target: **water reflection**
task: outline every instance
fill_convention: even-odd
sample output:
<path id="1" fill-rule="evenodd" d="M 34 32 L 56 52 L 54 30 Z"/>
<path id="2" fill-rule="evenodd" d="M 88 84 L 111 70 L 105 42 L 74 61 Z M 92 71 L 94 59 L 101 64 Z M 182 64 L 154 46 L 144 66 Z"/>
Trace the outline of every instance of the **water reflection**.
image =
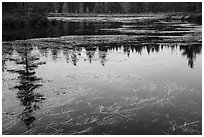
<path id="1" fill-rule="evenodd" d="M 192 133 L 201 134 L 200 123 L 201 116 L 199 110 L 201 110 L 199 101 L 201 96 L 200 89 L 200 78 L 196 74 L 200 75 L 200 70 L 190 71 L 185 69 L 180 61 L 171 64 L 172 60 L 178 59 L 183 56 L 187 61 L 190 68 L 193 68 L 196 57 L 201 53 L 202 47 L 201 43 L 180 45 L 176 44 L 167 44 L 154 42 L 144 43 L 134 43 L 128 42 L 126 43 L 118 43 L 95 45 L 87 45 L 79 47 L 75 46 L 71 47 L 60 47 L 56 44 L 46 48 L 40 45 L 34 46 L 28 43 L 16 45 L 4 46 L 5 53 L 3 53 L 4 58 L 14 62 L 18 65 L 13 67 L 22 67 L 21 69 L 9 70 L 7 71 L 17 73 L 19 82 L 14 88 L 18 89 L 17 97 L 24 109 L 19 117 L 33 134 L 37 134 L 42 132 L 51 134 L 50 130 L 54 130 L 57 134 L 61 133 L 74 134 L 83 134 L 82 129 L 86 133 L 96 133 L 101 134 L 108 131 L 103 126 L 109 125 L 110 134 L 119 134 L 126 133 L 143 134 L 147 133 L 152 134 L 163 134 L 160 129 L 168 129 L 167 133 L 176 134 L 182 133 L 185 128 L 181 128 L 182 131 L 176 131 L 171 133 L 171 122 L 176 123 L 179 128 L 187 123 L 196 122 L 187 133 Z M 56 111 L 49 111 L 49 114 L 45 113 L 44 121 L 37 121 L 32 129 L 36 120 L 36 111 L 40 109 L 40 104 L 45 99 L 46 91 L 43 95 L 36 90 L 43 85 L 41 83 L 42 79 L 37 77 L 36 72 L 41 72 L 40 77 L 44 79 L 48 79 L 50 83 L 45 83 L 44 87 L 53 85 L 53 90 L 46 89 L 56 104 L 64 98 L 65 99 L 73 93 L 77 91 L 76 100 L 71 103 L 69 107 L 56 107 Z M 160 80 L 172 77 L 168 75 L 176 77 L 176 84 L 180 79 L 176 76 L 180 77 L 184 76 L 187 81 L 196 85 L 188 88 L 169 82 L 160 83 Z M 83 83 L 90 83 L 96 92 L 94 92 L 94 96 L 87 100 L 79 97 L 86 90 L 82 88 L 76 90 L 74 89 Z M 159 83 L 149 82 L 141 79 L 145 79 L 145 71 L 147 70 L 155 75 L 148 74 L 147 79 L 162 74 L 167 76 L 159 78 Z M 115 100 L 111 96 L 115 89 L 126 94 L 118 94 Z M 144 81 L 146 86 L 134 86 L 137 81 Z M 45 63 L 40 61 L 43 57 L 48 63 L 41 68 L 38 66 Z M 101 90 L 103 100 L 97 100 L 97 92 L 99 95 Z M 178 65 L 178 73 L 172 72 L 172 68 Z M 179 58 L 174 54 L 167 54 L 170 52 L 180 53 Z M 163 56 L 164 52 L 168 57 L 160 60 Z M 103 66 L 101 70 L 96 61 L 97 61 Z M 145 58 L 133 58 L 139 55 Z M 91 84 L 92 80 L 100 84 Z M 53 70 L 60 70 L 53 75 Z M 133 125 L 131 120 L 138 120 Z M 170 70 L 164 70 L 171 65 Z M 46 128 L 51 125 L 56 127 L 50 128 Z M 196 78 L 187 78 L 195 75 Z M 164 67 L 157 64 L 163 63 Z M 121 124 L 122 120 L 128 120 Z M 95 124 L 98 122 L 102 127 Z M 197 86 L 200 91 L 195 90 Z M 71 90 L 70 94 L 65 92 Z M 157 126 L 158 130 L 153 131 Z M 155 54 L 156 56 L 156 65 L 155 65 Z M 109 98 L 111 102 L 106 102 Z M 91 130 L 95 128 L 99 131 Z M 6 52 L 7 47 L 10 51 Z M 136 59 L 145 59 L 139 61 Z M 117 63 L 118 60 L 123 63 Z M 69 67 L 74 65 L 78 67 Z M 14 53 L 16 58 L 13 59 Z M 177 74 L 181 72 L 185 74 Z M 133 75 L 141 73 L 141 75 Z M 57 78 L 51 80 L 49 78 Z M 72 83 L 74 88 L 72 91 Z M 92 114 L 92 110 L 96 112 Z M 38 128 L 35 133 L 36 126 Z M 6 63 L 4 63 L 6 69 Z M 43 132 L 41 129 L 43 126 Z M 135 128 L 140 130 L 134 130 Z M 131 129 L 129 132 L 127 129 Z"/>
<path id="2" fill-rule="evenodd" d="M 93 22 L 59 22 L 55 24 L 50 23 L 45 27 L 36 29 L 22 28 L 15 28 L 17 29 L 9 28 L 3 28 L 3 30 L 2 37 L 3 41 L 20 40 L 25 40 L 23 39 L 50 37 L 54 37 L 70 35 L 96 35 L 104 33 L 100 31 L 101 28 L 120 27 L 121 25 L 121 23 L 111 23 L 105 22 L 107 23 Z"/>
<path id="3" fill-rule="evenodd" d="M 69 63 L 70 59 L 69 61 L 70 55 L 70 51 L 68 49 L 64 49 L 63 51 L 63 55 L 64 55 L 67 63 Z"/>
<path id="4" fill-rule="evenodd" d="M 73 49 L 61 48 L 52 48 L 51 51 L 51 57 L 53 61 L 56 61 L 61 58 L 60 53 L 61 52 L 63 53 L 64 59 L 65 57 L 67 63 L 71 63 L 75 66 L 76 66 L 79 60 L 82 53 L 82 49 L 85 49 L 86 59 L 83 61 L 87 61 L 91 64 L 94 59 L 94 58 L 99 61 L 100 61 L 101 65 L 104 66 L 107 60 L 108 52 L 111 51 L 115 51 L 119 52 L 121 51 L 129 57 L 133 54 L 135 53 L 141 55 L 143 54 L 141 53 L 147 52 L 149 56 L 153 53 L 157 53 L 162 52 L 165 48 L 170 48 L 172 53 L 176 51 L 176 50 L 180 50 L 181 51 L 183 56 L 186 57 L 188 63 L 187 63 L 190 68 L 194 68 L 194 64 L 197 55 L 201 54 L 202 49 L 202 45 L 198 43 L 197 44 L 183 45 L 178 46 L 177 44 L 170 45 L 166 44 L 158 43 L 147 44 L 149 43 L 143 44 L 134 43 L 132 44 L 124 44 L 112 43 L 114 44 L 105 45 L 101 45 L 98 47 L 92 46 L 94 47 L 86 47 L 88 46 L 82 47 L 74 47 Z M 45 56 L 48 57 L 47 53 L 48 51 L 42 48 L 39 48 L 40 52 L 41 53 Z M 97 52 L 98 56 L 95 56 Z"/>
<path id="5" fill-rule="evenodd" d="M 196 55 L 201 53 L 202 47 L 202 45 L 200 44 L 193 44 L 189 46 L 180 46 L 180 50 L 182 51 L 182 54 L 184 57 L 185 55 L 188 61 L 188 65 L 192 68 L 194 67 L 194 62 L 196 58 Z"/>
<path id="6" fill-rule="evenodd" d="M 85 47 L 86 51 L 87 58 L 90 64 L 92 63 L 92 59 L 94 58 L 95 54 L 95 53 L 97 49 L 96 47 Z"/>
<path id="7" fill-rule="evenodd" d="M 103 66 L 105 66 L 105 62 L 108 60 L 106 58 L 108 50 L 106 47 L 99 47 L 99 58 L 102 65 Z"/>
<path id="8" fill-rule="evenodd" d="M 2 44 L 7 48 L 2 48 L 2 71 L 3 73 L 6 69 L 6 61 L 11 58 L 12 54 L 13 56 L 14 46 L 11 46 L 13 45 L 6 43 L 8 44 Z"/>
<path id="9" fill-rule="evenodd" d="M 199 41 L 202 41 L 200 26 L 179 22 L 166 22 L 163 20 L 149 20 L 145 21 L 116 23 L 110 22 L 66 22 L 56 23 L 55 25 L 49 24 L 48 27 L 33 31 L 20 28 L 20 31 L 14 30 L 3 30 L 3 40 L 25 39 L 39 37 L 56 37 L 66 35 L 80 35 L 47 40 L 37 40 L 19 41 L 3 43 L 2 68 L 5 81 L 5 92 L 2 93 L 9 103 L 11 98 L 16 98 L 7 93 L 13 91 L 6 89 L 13 87 L 18 90 L 17 97 L 23 109 L 19 116 L 19 118 L 33 134 L 54 132 L 58 133 L 76 134 L 97 133 L 101 134 L 106 133 L 120 134 L 125 133 L 144 134 L 156 132 L 163 134 L 161 130 L 168 129 L 167 133 L 175 134 L 181 132 L 172 128 L 183 129 L 186 133 L 193 132 L 201 133 L 201 96 L 202 87 L 200 82 L 202 81 L 200 76 L 201 70 L 200 64 L 202 45 Z M 19 75 L 12 75 L 13 82 L 10 86 L 9 79 L 10 74 L 5 70 Z M 21 107 L 11 102 L 11 107 L 20 110 Z M 9 112 L 10 106 L 5 105 L 4 111 Z M 194 69 L 196 59 L 198 57 L 197 67 L 199 69 Z M 44 64 L 41 60 L 46 60 L 47 64 L 41 67 L 38 66 Z M 38 110 L 43 116 L 35 117 Z M 192 124 L 189 129 L 186 128 L 188 123 Z M 74 101 L 68 102 L 71 97 L 74 97 Z M 45 82 L 42 88 L 42 77 Z M 14 124 L 14 130 L 19 129 Z M 195 70 L 186 69 L 186 66 Z M 33 45 L 26 42 L 33 42 Z M 10 66 L 16 69 L 9 69 Z M 37 91 L 42 90 L 43 94 Z M 113 34 L 121 34 L 116 36 Z M 126 37 L 131 38 L 126 40 Z M 96 128 L 97 131 L 91 128 Z M 198 132 L 195 130 L 199 128 Z"/>
<path id="10" fill-rule="evenodd" d="M 131 54 L 136 53 L 140 55 L 142 55 L 143 52 L 147 52 L 149 56 L 150 55 L 155 52 L 157 53 L 161 52 L 166 48 L 170 48 L 172 53 L 176 51 L 176 50 L 180 50 L 181 51 L 183 56 L 187 59 L 187 63 L 190 68 L 194 68 L 194 64 L 197 55 L 201 54 L 202 49 L 202 45 L 201 43 L 189 44 L 177 45 L 179 44 L 172 44 L 152 43 L 144 43 L 146 44 L 140 43 L 142 44 L 136 43 L 126 43 L 122 44 L 118 43 L 113 43 L 108 45 L 92 46 L 78 47 L 74 47 L 70 49 L 66 48 L 61 48 L 57 47 L 51 48 L 38 47 L 40 54 L 46 57 L 49 57 L 48 52 L 51 51 L 51 57 L 53 61 L 56 61 L 61 58 L 60 53 L 61 51 L 67 63 L 71 63 L 75 66 L 76 66 L 80 59 L 80 57 L 83 51 L 81 50 L 85 49 L 86 55 L 86 59 L 83 61 L 87 61 L 91 64 L 94 58 L 95 58 L 100 62 L 102 66 L 105 66 L 105 64 L 107 60 L 108 52 L 111 51 L 116 51 L 118 52 L 122 50 L 124 54 L 126 54 L 128 58 L 129 56 L 130 58 Z M 2 65 L 3 72 L 5 70 L 6 66 L 6 65 L 5 61 L 9 59 L 9 55 L 10 57 L 13 53 L 11 52 L 15 49 L 14 48 L 13 46 L 9 46 L 5 48 L 3 48 Z M 98 54 L 98 56 L 96 56 L 96 51 Z"/>
<path id="11" fill-rule="evenodd" d="M 24 44 L 20 46 L 22 47 L 16 50 L 20 57 L 13 60 L 18 64 L 23 66 L 22 69 L 6 70 L 10 72 L 19 74 L 18 78 L 19 80 L 19 84 L 14 87 L 14 88 L 18 89 L 17 96 L 18 100 L 19 98 L 20 103 L 24 108 L 23 112 L 19 115 L 19 118 L 24 122 L 28 129 L 32 128 L 34 126 L 33 123 L 36 120 L 35 115 L 35 111 L 40 109 L 39 104 L 40 103 L 45 99 L 43 95 L 40 93 L 35 91 L 43 84 L 39 84 L 42 79 L 37 77 L 35 74 L 36 73 L 35 70 L 38 66 L 44 64 L 44 62 L 40 62 L 38 57 L 36 55 L 32 55 L 32 50 L 33 50 L 30 44 Z"/>
<path id="12" fill-rule="evenodd" d="M 53 48 L 52 50 L 51 48 L 52 59 L 55 61 L 57 61 L 59 52 L 59 48 Z"/>

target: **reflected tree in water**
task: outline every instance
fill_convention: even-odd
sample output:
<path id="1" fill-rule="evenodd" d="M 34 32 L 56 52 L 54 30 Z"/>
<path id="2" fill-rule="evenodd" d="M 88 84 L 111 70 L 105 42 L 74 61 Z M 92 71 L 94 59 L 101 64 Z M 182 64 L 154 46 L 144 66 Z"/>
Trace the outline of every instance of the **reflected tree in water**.
<path id="1" fill-rule="evenodd" d="M 67 63 L 71 62 L 70 61 L 70 59 L 72 63 L 75 67 L 76 66 L 78 61 L 79 61 L 79 56 L 81 56 L 81 52 L 82 48 L 80 47 L 76 47 L 72 49 L 68 49 L 66 48 L 62 49 L 63 51 L 62 52 L 65 58 Z"/>
<path id="2" fill-rule="evenodd" d="M 49 49 L 48 48 L 40 47 L 42 48 L 38 48 L 40 52 L 40 54 L 46 57 L 48 57 L 48 53 Z"/>
<path id="3" fill-rule="evenodd" d="M 75 52 L 72 52 L 71 57 L 73 65 L 76 66 L 77 64 L 77 59 L 78 61 L 77 56 Z"/>
<path id="4" fill-rule="evenodd" d="M 137 52 L 135 53 L 141 54 L 144 49 L 146 49 L 147 53 L 150 54 L 155 52 L 159 52 L 159 51 L 164 49 L 164 47 L 171 48 L 171 51 L 174 52 L 176 48 L 177 50 L 178 45 L 176 44 L 172 45 L 168 45 L 162 44 L 161 45 L 154 43 L 150 42 L 152 43 L 143 44 L 137 45 L 139 44 L 130 44 L 130 47 L 129 45 L 115 44 L 110 45 L 110 47 L 108 47 L 108 50 L 112 50 L 115 49 L 117 51 L 123 47 L 123 51 L 129 58 L 131 48 L 132 52 Z M 190 68 L 193 68 L 195 59 L 196 59 L 196 55 L 201 53 L 202 49 L 202 45 L 200 44 L 193 44 L 191 45 L 180 45 L 180 49 L 182 52 L 183 56 L 186 56 L 188 61 L 188 64 Z"/>
<path id="5" fill-rule="evenodd" d="M 68 63 L 69 63 L 70 54 L 70 50 L 66 49 L 63 50 L 63 55 L 65 56 L 67 64 Z"/>
<path id="6" fill-rule="evenodd" d="M 151 50 L 151 46 L 147 45 L 146 48 L 148 54 L 150 54 Z"/>
<path id="7" fill-rule="evenodd" d="M 159 45 L 157 44 L 153 44 L 153 48 L 152 49 L 154 53 L 154 51 L 158 53 L 159 51 Z"/>
<path id="8" fill-rule="evenodd" d="M 22 69 L 14 70 L 10 70 L 8 71 L 13 72 L 19 74 L 18 78 L 19 80 L 19 84 L 14 87 L 14 88 L 18 89 L 17 96 L 17 97 L 20 101 L 20 103 L 24 108 L 23 112 L 20 114 L 19 118 L 24 122 L 28 129 L 32 128 L 34 126 L 33 123 L 36 120 L 35 115 L 35 111 L 39 109 L 40 109 L 39 104 L 40 103 L 45 99 L 41 93 L 36 92 L 36 89 L 41 86 L 43 85 L 38 83 L 43 79 L 35 77 L 35 69 L 40 65 L 44 64 L 44 62 L 40 62 L 38 57 L 34 55 L 31 55 L 31 51 L 32 49 L 31 45 L 27 44 L 23 44 L 21 48 L 19 48 L 17 52 L 19 53 L 20 57 L 15 60 L 17 62 L 15 63 L 23 66 L 23 68 Z"/>
<path id="9" fill-rule="evenodd" d="M 92 60 L 95 55 L 96 49 L 98 48 L 94 47 L 85 47 L 86 51 L 87 58 L 91 65 L 92 61 Z"/>
<path id="10" fill-rule="evenodd" d="M 106 47 L 99 47 L 99 58 L 101 62 L 102 66 L 105 66 L 106 58 L 108 50 L 108 48 Z"/>
<path id="11" fill-rule="evenodd" d="M 80 47 L 75 47 L 72 51 L 71 58 L 73 65 L 76 66 L 78 61 L 79 61 L 78 55 L 79 56 L 81 56 L 81 52 L 82 48 Z"/>
<path id="12" fill-rule="evenodd" d="M 123 51 L 126 55 L 127 53 L 128 58 L 130 55 L 130 46 L 124 46 Z"/>
<path id="13" fill-rule="evenodd" d="M 54 49 L 51 49 L 52 58 L 54 61 L 58 61 L 56 60 L 60 57 L 58 57 L 59 51 L 61 49 L 57 48 L 52 48 Z"/>
<path id="14" fill-rule="evenodd" d="M 14 51 L 14 50 L 13 46 L 10 44 L 2 44 L 2 71 L 3 73 L 6 69 L 6 62 L 9 58 L 10 60 L 12 55 Z"/>
<path id="15" fill-rule="evenodd" d="M 135 46 L 131 48 L 134 48 L 134 51 L 139 54 L 141 55 L 142 51 L 144 47 L 143 45 L 133 45 Z"/>
<path id="16" fill-rule="evenodd" d="M 196 57 L 196 55 L 201 53 L 202 47 L 202 45 L 200 44 L 191 44 L 193 45 L 185 46 L 180 46 L 180 50 L 183 51 L 182 55 L 187 57 L 188 63 L 188 64 L 190 67 L 191 68 L 195 67 L 194 66 L 194 64 Z"/>
<path id="17" fill-rule="evenodd" d="M 56 47 L 51 50 L 51 55 L 53 60 L 55 61 L 59 58 L 59 54 L 62 50 L 62 52 L 68 64 L 70 60 L 75 67 L 80 58 L 82 50 L 84 47 L 86 53 L 87 59 L 84 59 L 84 61 L 89 61 L 90 65 L 92 62 L 96 52 L 98 52 L 98 58 L 103 66 L 105 66 L 105 62 L 107 61 L 107 52 L 110 51 L 117 51 L 123 50 L 123 51 L 128 57 L 130 56 L 130 52 L 135 53 L 137 53 L 141 55 L 144 50 L 150 55 L 150 54 L 155 52 L 157 53 L 166 48 L 170 49 L 173 53 L 179 46 L 179 48 L 182 52 L 183 56 L 187 56 L 188 63 L 189 67 L 193 68 L 194 64 L 194 60 L 196 59 L 196 55 L 201 53 L 202 47 L 202 45 L 198 43 L 199 44 L 187 45 L 179 45 L 175 43 L 176 44 L 157 43 L 157 41 L 152 41 L 152 39 L 148 38 L 149 41 L 146 43 L 130 43 L 132 42 L 126 43 L 112 43 L 108 45 L 102 44 L 95 46 L 97 45 L 89 45 L 78 47 L 74 47 L 70 49 L 66 48 L 62 48 Z M 47 49 L 40 49 L 40 53 L 44 53 L 47 54 Z M 84 41 L 86 41 L 86 37 L 84 37 Z"/>

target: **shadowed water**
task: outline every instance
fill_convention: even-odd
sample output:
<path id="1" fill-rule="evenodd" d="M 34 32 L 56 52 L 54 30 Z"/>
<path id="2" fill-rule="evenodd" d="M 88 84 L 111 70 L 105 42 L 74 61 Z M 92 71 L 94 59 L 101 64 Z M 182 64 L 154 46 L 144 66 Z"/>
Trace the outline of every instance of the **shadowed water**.
<path id="1" fill-rule="evenodd" d="M 36 40 L 32 41 L 12 43 L 12 42 L 3 43 L 2 67 L 3 83 L 2 102 L 3 112 L 2 116 L 3 122 L 3 134 L 113 134 L 202 134 L 202 114 L 202 50 L 201 26 L 178 21 L 174 22 L 167 22 L 164 20 L 150 20 L 145 21 L 138 21 L 133 23 L 125 22 L 121 22 L 119 26 L 109 23 L 110 26 L 93 24 L 86 28 L 82 27 L 85 31 L 81 31 L 75 28 L 69 31 L 69 35 L 73 35 L 73 32 L 79 32 L 79 35 L 86 34 L 91 34 L 85 40 L 91 43 L 86 44 L 85 42 L 72 44 L 72 46 L 63 45 L 65 40 L 71 42 L 76 37 L 56 40 L 46 40 L 44 45 Z M 105 42 L 94 43 L 102 38 L 101 34 L 104 34 Z M 127 35 L 132 37 L 126 41 L 122 39 Z M 117 34 L 116 41 L 106 42 L 110 39 L 115 39 L 116 35 L 113 34 Z M 66 31 L 70 29 L 63 28 L 62 30 Z M 93 36 L 95 40 L 91 44 Z M 96 36 L 95 33 L 100 34 Z"/>

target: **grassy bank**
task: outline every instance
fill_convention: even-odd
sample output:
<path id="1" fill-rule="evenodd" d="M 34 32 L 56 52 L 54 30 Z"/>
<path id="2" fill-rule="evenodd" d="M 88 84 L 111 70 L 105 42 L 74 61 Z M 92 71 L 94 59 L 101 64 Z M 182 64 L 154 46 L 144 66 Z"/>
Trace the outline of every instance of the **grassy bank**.
<path id="1" fill-rule="evenodd" d="M 115 14 L 101 13 L 103 14 L 90 13 L 86 14 L 88 13 L 79 14 L 81 13 L 49 13 L 48 15 L 48 19 L 51 20 L 55 20 L 55 19 L 59 20 L 63 20 L 63 18 L 97 18 L 125 18 L 130 17 L 128 18 L 135 17 L 154 17 L 158 16 L 163 17 L 168 20 L 179 20 L 186 21 L 194 23 L 202 24 L 202 14 L 200 13 L 189 13 L 176 12 L 172 13 L 144 13 L 126 14 Z"/>
<path id="2" fill-rule="evenodd" d="M 2 16 L 2 24 L 3 28 L 6 27 L 11 27 L 9 28 L 16 27 L 27 27 L 36 28 L 39 26 L 46 26 L 48 22 L 48 20 L 51 20 L 51 22 L 53 22 L 52 20 L 60 17 L 60 19 L 64 17 L 79 18 L 84 17 L 108 18 L 118 18 L 137 17 L 151 17 L 155 16 L 159 17 L 160 16 L 164 17 L 168 20 L 179 20 L 186 21 L 194 23 L 202 24 L 202 14 L 192 13 L 147 13 L 127 14 L 98 14 L 92 13 L 86 14 L 66 13 L 51 13 L 47 15 L 49 16 L 40 15 L 40 14 L 23 15 L 13 14 L 7 14 Z"/>
<path id="3" fill-rule="evenodd" d="M 133 13 L 135 14 L 131 13 L 132 14 L 128 13 L 130 14 L 121 13 L 123 14 L 117 13 L 81 13 L 83 14 L 79 13 L 50 13 L 49 12 L 48 17 L 141 17 L 146 16 L 144 17 L 149 17 L 161 14 L 162 15 L 168 14 L 166 13 Z"/>

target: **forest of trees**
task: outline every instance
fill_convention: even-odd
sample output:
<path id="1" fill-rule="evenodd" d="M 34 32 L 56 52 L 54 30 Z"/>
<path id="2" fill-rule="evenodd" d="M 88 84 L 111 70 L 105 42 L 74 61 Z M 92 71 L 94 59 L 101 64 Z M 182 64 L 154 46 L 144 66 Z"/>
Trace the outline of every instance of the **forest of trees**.
<path id="1" fill-rule="evenodd" d="M 49 13 L 81 13 L 79 14 L 86 13 L 117 13 L 121 14 L 126 13 L 126 14 L 131 13 L 147 13 L 170 12 L 186 12 L 201 13 L 202 11 L 202 3 L 200 2 L 3 2 L 2 4 L 3 26 L 8 25 L 6 26 L 13 25 L 24 25 L 22 26 L 29 25 L 36 25 L 46 23 L 46 18 Z"/>
<path id="2" fill-rule="evenodd" d="M 152 12 L 156 13 L 157 12 L 198 12 L 196 13 L 202 12 L 202 3 L 200 2 L 34 2 L 3 2 L 3 14 L 16 12 L 24 14 L 34 13 L 34 12 L 42 14 L 47 14 L 48 12 L 59 13 L 139 13 Z"/>
<path id="3" fill-rule="evenodd" d="M 67 2 L 63 3 L 55 3 L 55 8 L 54 8 L 49 12 L 68 13 L 140 13 L 155 12 L 153 13 L 160 12 L 202 12 L 202 7 L 201 3 L 179 2 L 132 2 L 91 2 L 87 3 L 83 2 L 79 3 L 74 2 L 70 3 L 71 2 Z"/>

